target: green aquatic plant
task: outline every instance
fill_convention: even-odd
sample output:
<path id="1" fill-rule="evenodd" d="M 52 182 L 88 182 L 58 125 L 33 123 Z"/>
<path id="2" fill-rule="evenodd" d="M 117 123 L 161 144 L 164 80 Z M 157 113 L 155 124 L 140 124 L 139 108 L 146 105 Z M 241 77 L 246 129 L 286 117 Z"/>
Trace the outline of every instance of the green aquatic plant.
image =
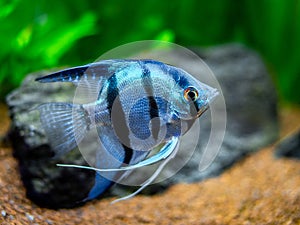
<path id="1" fill-rule="evenodd" d="M 1 42 L 0 59 L 1 64 L 0 71 L 0 95 L 1 97 L 11 89 L 19 84 L 27 73 L 34 71 L 57 66 L 64 55 L 82 38 L 93 34 L 96 22 L 96 17 L 93 12 L 87 11 L 75 19 L 60 9 L 47 9 L 47 4 L 25 1 L 15 0 L 8 3 L 0 2 L 0 30 L 1 34 L 6 34 L 0 37 Z M 74 61 L 77 57 L 73 57 L 68 62 Z"/>
<path id="2" fill-rule="evenodd" d="M 232 42 L 240 42 L 255 49 L 262 55 L 270 70 L 283 100 L 300 103 L 300 89 L 298 88 L 300 68 L 298 61 L 300 55 L 300 0 L 283 0 L 244 0 L 240 1 L 230 0 L 212 0 L 208 2 L 203 0 L 175 0 L 171 3 L 167 1 L 150 0 L 142 1 L 133 0 L 129 2 L 121 0 L 89 0 L 85 1 L 79 0 L 51 1 L 9 0 L 0 0 L 0 41 L 1 45 L 0 54 L 0 98 L 3 99 L 6 93 L 20 84 L 26 74 L 38 70 L 62 66 L 69 66 L 80 65 L 94 60 L 106 51 L 119 45 L 138 40 L 153 39 L 175 42 L 185 46 L 206 46 Z"/>

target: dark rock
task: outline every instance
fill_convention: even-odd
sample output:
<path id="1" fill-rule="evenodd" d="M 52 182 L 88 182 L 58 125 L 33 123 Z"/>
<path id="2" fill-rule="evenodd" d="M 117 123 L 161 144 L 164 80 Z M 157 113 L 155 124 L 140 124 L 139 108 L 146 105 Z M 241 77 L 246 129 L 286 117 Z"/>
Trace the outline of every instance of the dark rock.
<path id="1" fill-rule="evenodd" d="M 275 156 L 278 157 L 284 157 L 300 159 L 300 130 L 295 133 L 282 140 L 277 146 L 275 150 Z"/>
<path id="2" fill-rule="evenodd" d="M 278 134 L 277 105 L 276 93 L 272 82 L 260 57 L 254 52 L 240 45 L 227 45 L 206 49 L 194 49 L 204 60 L 213 71 L 221 86 L 225 98 L 227 114 L 227 125 L 225 137 L 219 153 L 213 163 L 204 172 L 199 172 L 199 164 L 211 129 L 210 114 L 206 113 L 200 118 L 201 128 L 201 138 L 197 148 L 190 160 L 177 174 L 166 180 L 148 187 L 145 192 L 152 193 L 162 190 L 173 183 L 182 182 L 194 182 L 218 175 L 228 167 L 242 157 L 276 140 Z M 42 102 L 57 101 L 72 101 L 74 88 L 69 85 L 57 83 L 49 84 L 40 84 L 32 82 L 37 75 L 41 77 L 42 73 L 28 76 L 21 88 L 9 95 L 7 99 L 12 120 L 12 128 L 9 136 L 14 149 L 14 154 L 19 161 L 22 179 L 27 189 L 28 196 L 35 202 L 42 206 L 55 208 L 66 207 L 71 207 L 84 198 L 93 184 L 94 172 L 86 170 L 56 167 L 57 159 L 50 158 L 54 155 L 48 144 L 40 124 L 38 115 L 33 111 L 28 114 L 28 110 Z M 59 160 L 59 163 L 86 164 L 78 150 L 74 150 Z M 198 63 L 191 58 L 177 53 L 172 53 L 166 57 L 173 57 L 175 61 L 180 61 L 181 64 L 188 64 L 192 70 L 198 70 Z M 172 167 L 168 167 L 162 172 L 162 176 L 174 172 Z M 112 188 L 113 193 L 124 193 L 122 188 Z M 145 167 L 145 173 L 152 173 L 154 169 L 150 166 L 151 170 Z M 184 158 L 185 152 L 181 151 L 178 156 Z M 185 149 L 189 149 L 189 143 L 185 144 Z M 131 176 L 132 179 L 140 180 L 135 176 Z"/>

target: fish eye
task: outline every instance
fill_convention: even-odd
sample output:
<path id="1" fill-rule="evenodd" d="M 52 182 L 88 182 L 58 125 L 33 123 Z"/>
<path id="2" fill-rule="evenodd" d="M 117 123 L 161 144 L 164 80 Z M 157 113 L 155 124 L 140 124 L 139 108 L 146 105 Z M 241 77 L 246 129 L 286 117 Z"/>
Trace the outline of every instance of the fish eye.
<path id="1" fill-rule="evenodd" d="M 184 92 L 184 98 L 188 101 L 196 101 L 198 99 L 199 95 L 199 94 L 196 88 L 192 87 L 189 87 L 185 89 Z"/>

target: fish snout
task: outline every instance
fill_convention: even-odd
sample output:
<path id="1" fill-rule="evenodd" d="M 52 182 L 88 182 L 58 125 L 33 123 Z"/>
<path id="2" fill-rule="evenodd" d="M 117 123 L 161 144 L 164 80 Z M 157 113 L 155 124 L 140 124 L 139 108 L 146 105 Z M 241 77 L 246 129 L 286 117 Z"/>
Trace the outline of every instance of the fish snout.
<path id="1" fill-rule="evenodd" d="M 216 89 L 204 84 L 201 85 L 202 100 L 198 102 L 198 108 L 197 117 L 200 117 L 209 107 L 209 106 L 215 99 L 219 94 L 219 91 Z"/>

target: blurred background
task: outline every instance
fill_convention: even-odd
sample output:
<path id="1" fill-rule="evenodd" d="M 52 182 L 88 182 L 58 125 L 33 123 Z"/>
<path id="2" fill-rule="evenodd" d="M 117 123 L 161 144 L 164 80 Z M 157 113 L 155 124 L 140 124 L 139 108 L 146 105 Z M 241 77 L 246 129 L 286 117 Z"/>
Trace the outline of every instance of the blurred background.
<path id="1" fill-rule="evenodd" d="M 280 98 L 283 102 L 300 103 L 300 0 L 243 0 L 239 1 L 231 0 L 184 0 L 163 1 L 153 0 L 142 1 L 134 0 L 130 1 L 118 0 L 53 0 L 49 1 L 41 0 L 37 1 L 27 0 L 0 0 L 0 63 L 0 101 L 4 100 L 5 96 L 9 91 L 18 86 L 26 74 L 39 70 L 62 66 L 70 66 L 81 65 L 93 61 L 106 51 L 125 43 L 141 40 L 154 39 L 174 42 L 185 47 L 208 46 L 233 42 L 240 42 L 259 52 L 263 58 L 277 87 Z"/>

